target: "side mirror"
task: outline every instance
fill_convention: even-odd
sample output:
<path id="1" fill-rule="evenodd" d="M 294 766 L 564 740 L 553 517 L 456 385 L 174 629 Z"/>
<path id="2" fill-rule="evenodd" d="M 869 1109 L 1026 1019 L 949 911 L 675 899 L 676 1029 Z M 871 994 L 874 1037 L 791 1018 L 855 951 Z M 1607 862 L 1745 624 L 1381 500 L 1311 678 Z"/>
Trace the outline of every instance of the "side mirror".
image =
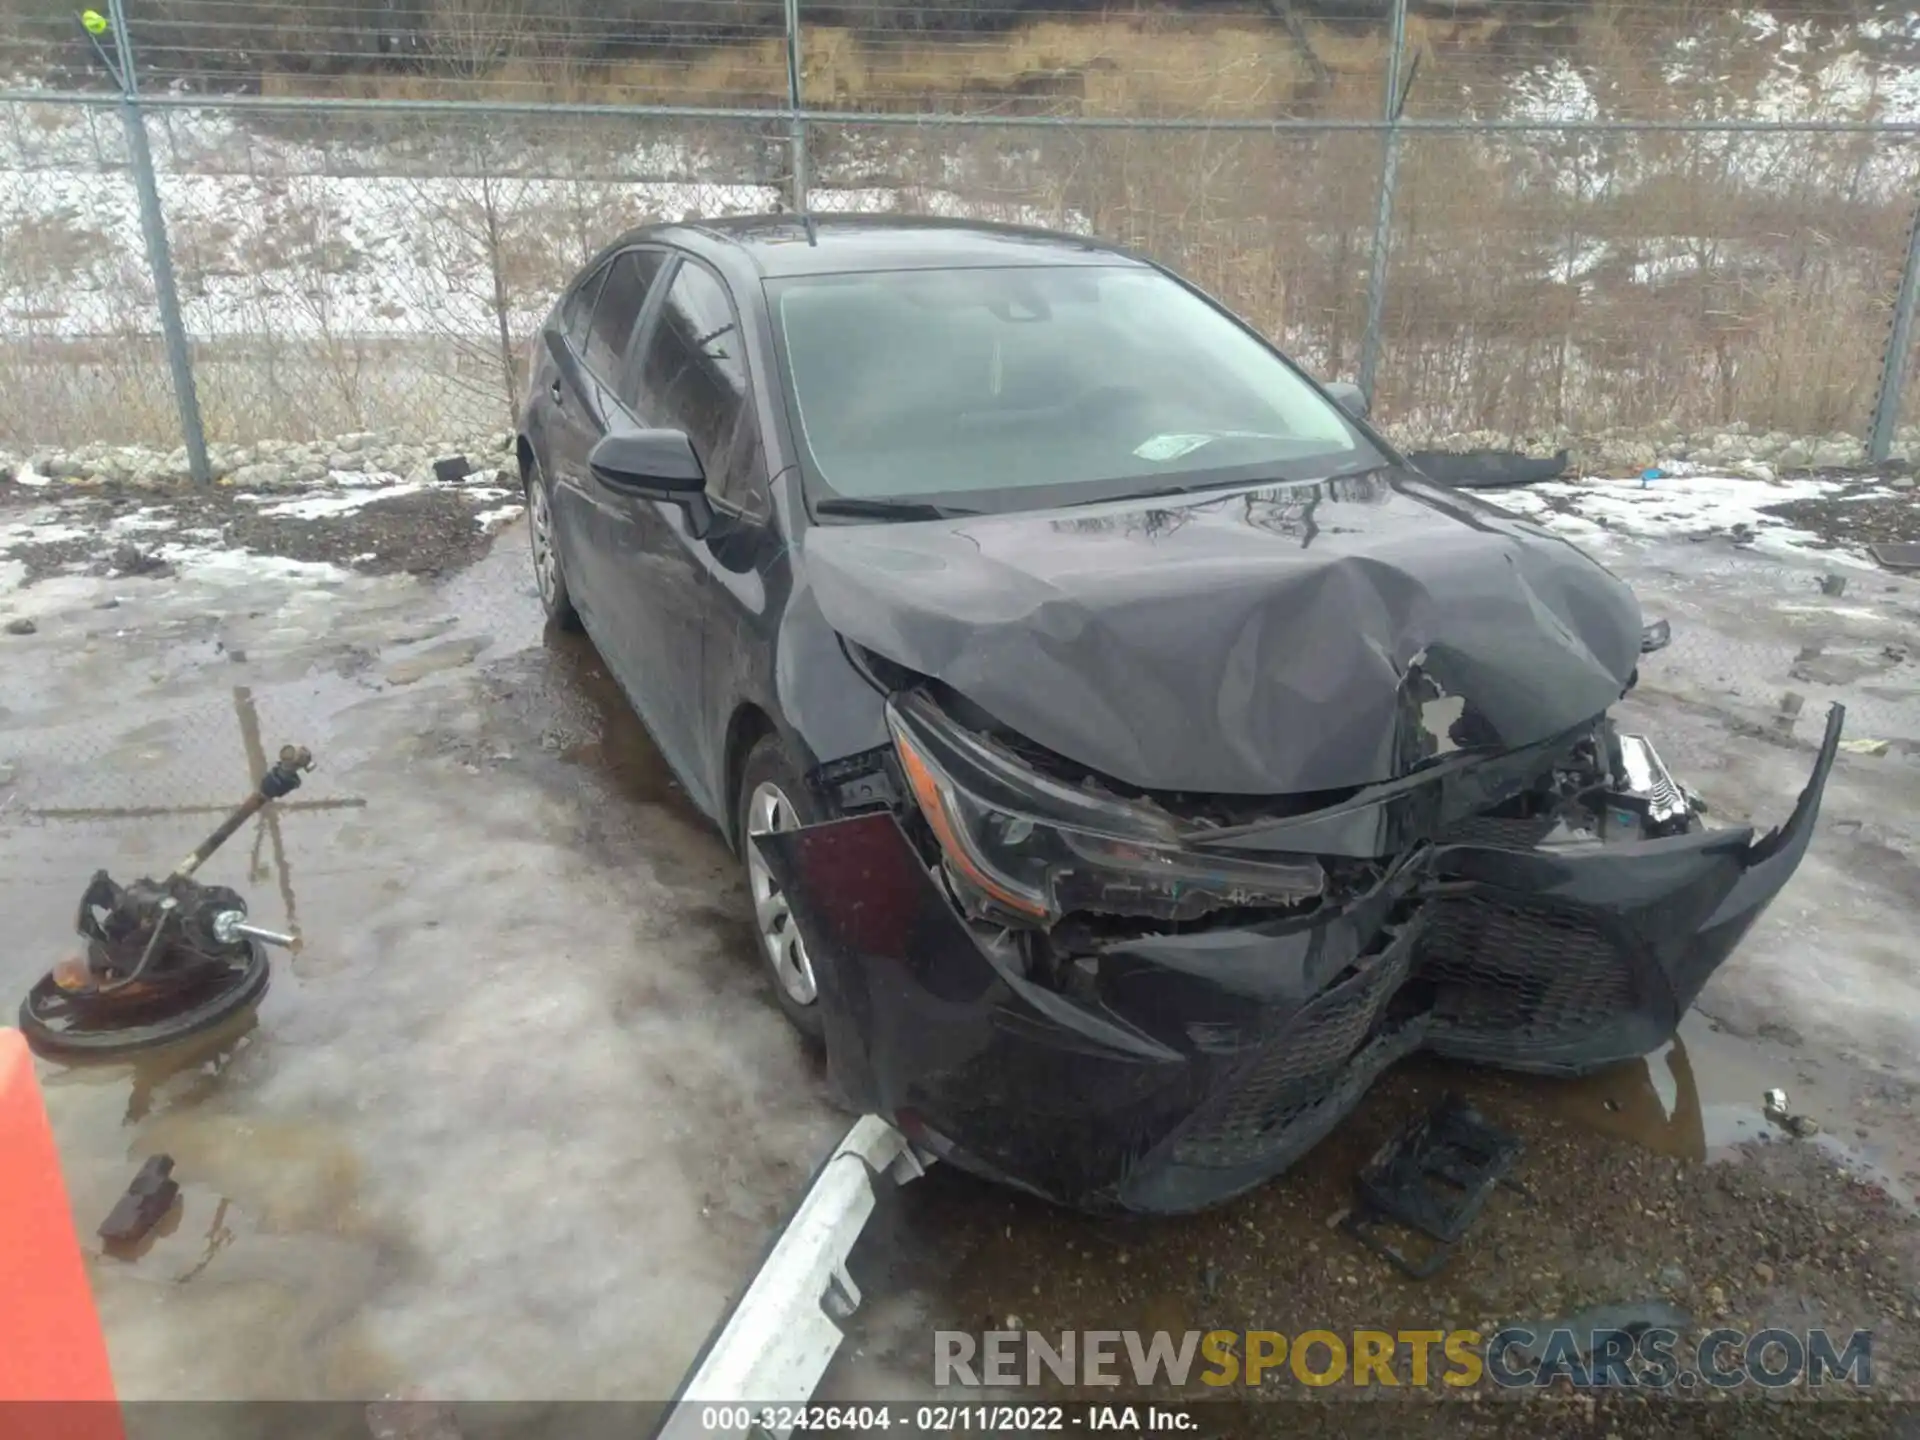
<path id="1" fill-rule="evenodd" d="M 593 477 L 610 488 L 668 502 L 683 503 L 705 492 L 705 475 L 687 436 L 678 430 L 652 429 L 609 433 L 594 445 L 587 458 Z"/>
<path id="2" fill-rule="evenodd" d="M 1368 416 L 1369 404 L 1366 395 L 1355 383 L 1346 381 L 1329 381 L 1324 387 L 1329 396 L 1354 418 L 1364 419 Z"/>

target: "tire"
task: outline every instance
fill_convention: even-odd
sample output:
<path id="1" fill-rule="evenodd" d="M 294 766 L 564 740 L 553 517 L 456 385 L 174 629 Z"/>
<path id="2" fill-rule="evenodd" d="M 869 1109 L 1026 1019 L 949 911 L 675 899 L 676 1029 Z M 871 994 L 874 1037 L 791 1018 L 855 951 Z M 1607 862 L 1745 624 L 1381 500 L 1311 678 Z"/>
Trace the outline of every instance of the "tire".
<path id="1" fill-rule="evenodd" d="M 266 950 L 258 941 L 249 941 L 249 959 L 233 983 L 179 1013 L 144 1024 L 77 1032 L 58 1029 L 45 1023 L 37 1010 L 57 990 L 50 974 L 37 982 L 19 1008 L 19 1027 L 33 1051 L 45 1057 L 69 1060 L 106 1060 L 172 1045 L 221 1025 L 241 1011 L 258 1004 L 269 986 L 270 967 Z"/>
<path id="2" fill-rule="evenodd" d="M 529 466 L 525 478 L 530 540 L 536 587 L 543 609 L 549 620 L 564 629 L 576 631 L 582 628 L 580 618 L 570 598 L 554 515 L 551 489 L 535 459 Z"/>
<path id="3" fill-rule="evenodd" d="M 824 1045 L 824 1024 L 812 961 L 776 882 L 759 857 L 750 836 L 770 829 L 783 830 L 815 823 L 823 817 L 775 735 L 765 735 L 752 746 L 743 768 L 736 798 L 735 828 L 751 901 L 756 951 L 775 1001 L 787 1019 L 810 1045 Z"/>

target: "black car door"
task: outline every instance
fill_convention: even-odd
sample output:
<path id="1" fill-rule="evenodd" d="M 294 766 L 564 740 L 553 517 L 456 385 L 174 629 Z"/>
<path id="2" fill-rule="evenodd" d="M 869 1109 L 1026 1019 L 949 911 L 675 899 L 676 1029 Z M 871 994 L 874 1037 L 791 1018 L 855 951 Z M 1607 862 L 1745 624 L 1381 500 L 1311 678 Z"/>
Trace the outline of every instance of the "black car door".
<path id="1" fill-rule="evenodd" d="M 659 250 L 633 249 L 614 255 L 583 285 L 563 319 L 563 329 L 547 334 L 557 373 L 546 398 L 550 477 L 563 566 L 573 601 L 600 644 L 604 618 L 604 556 L 608 525 L 602 507 L 603 489 L 591 479 L 586 456 L 606 431 L 609 416 L 620 403 L 619 382 L 633 333 L 641 317 L 652 283 L 664 270 L 666 255 Z"/>
<path id="2" fill-rule="evenodd" d="M 613 526 L 606 599 L 624 641 L 622 677 L 665 756 L 701 807 L 716 815 L 723 804 L 713 780 L 715 750 L 721 743 L 706 712 L 704 674 L 705 624 L 718 543 L 739 523 L 739 506 L 731 500 L 758 454 L 757 431 L 746 402 L 746 368 L 735 306 L 719 276 L 693 258 L 683 258 L 661 281 L 661 298 L 648 312 L 625 383 L 640 425 L 686 432 L 706 475 L 708 495 L 717 508 L 714 532 L 696 539 L 686 506 L 627 496 L 603 495 Z"/>

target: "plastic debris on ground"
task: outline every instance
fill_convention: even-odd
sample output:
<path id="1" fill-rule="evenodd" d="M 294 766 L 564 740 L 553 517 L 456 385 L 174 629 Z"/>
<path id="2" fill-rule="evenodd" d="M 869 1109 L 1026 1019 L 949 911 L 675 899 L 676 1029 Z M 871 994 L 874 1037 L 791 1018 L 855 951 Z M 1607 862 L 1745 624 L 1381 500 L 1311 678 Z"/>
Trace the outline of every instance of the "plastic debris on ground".
<path id="1" fill-rule="evenodd" d="M 169 1155 L 156 1155 L 147 1160 L 97 1232 L 109 1247 L 134 1245 L 144 1238 L 172 1207 L 179 1193 L 179 1184 L 170 1178 L 174 1163 Z"/>
<path id="2" fill-rule="evenodd" d="M 1458 1096 L 1447 1095 L 1427 1114 L 1407 1123 L 1369 1161 L 1356 1178 L 1356 1205 L 1342 1224 L 1351 1235 L 1415 1279 L 1436 1274 L 1482 1210 L 1495 1188 L 1503 1184 L 1523 1195 L 1526 1191 L 1507 1176 L 1523 1149 L 1520 1138 L 1498 1129 Z M 1390 1223 L 1430 1240 L 1423 1256 L 1412 1256 L 1381 1234 Z"/>
<path id="3" fill-rule="evenodd" d="M 1557 478 L 1566 471 L 1571 455 L 1563 448 L 1550 458 L 1531 457 L 1516 451 L 1487 450 L 1462 452 L 1436 451 L 1411 451 L 1406 458 L 1422 473 L 1441 484 L 1468 489 L 1493 489 L 1523 486 Z"/>
<path id="4" fill-rule="evenodd" d="M 1902 571 L 1920 569 L 1920 542 L 1910 541 L 1878 542 L 1867 545 L 1868 552 L 1883 568 Z"/>

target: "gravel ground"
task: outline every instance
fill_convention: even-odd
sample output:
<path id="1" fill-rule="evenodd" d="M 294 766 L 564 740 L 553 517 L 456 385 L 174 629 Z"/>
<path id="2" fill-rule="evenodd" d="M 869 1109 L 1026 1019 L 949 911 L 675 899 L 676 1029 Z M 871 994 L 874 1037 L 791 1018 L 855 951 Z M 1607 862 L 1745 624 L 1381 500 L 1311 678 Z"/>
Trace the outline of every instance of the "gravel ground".
<path id="1" fill-rule="evenodd" d="M 1811 531 L 1837 545 L 1859 550 L 1875 542 L 1920 540 L 1920 491 L 1892 489 L 1879 481 L 1865 481 L 1854 484 L 1837 496 L 1765 507 L 1765 513 L 1779 517 L 1795 527 Z"/>
<path id="2" fill-rule="evenodd" d="M 1252 1330 L 1473 1328 L 1488 1336 L 1504 1325 L 1565 1317 L 1593 1306 L 1664 1302 L 1691 1316 L 1693 1328 L 1676 1353 L 1713 1328 L 1872 1329 L 1877 1400 L 1920 1399 L 1920 1221 L 1881 1186 L 1836 1164 L 1826 1148 L 1788 1137 L 1745 1144 L 1708 1163 L 1667 1155 L 1547 1112 L 1529 1098 L 1538 1082 L 1431 1064 L 1395 1072 L 1378 1086 L 1354 1118 L 1292 1172 L 1226 1208 L 1174 1221 L 1092 1221 L 938 1168 L 889 1208 L 864 1287 L 882 1292 L 926 1286 L 941 1293 L 940 1328 L 1062 1330 Z M 1464 1095 L 1526 1145 L 1514 1174 L 1527 1194 L 1500 1190 L 1438 1276 L 1411 1281 L 1337 1229 L 1351 1202 L 1351 1177 L 1397 1126 L 1449 1092 Z M 1370 1392 L 1337 1386 L 1311 1392 L 1279 1373 L 1253 1393 L 1262 1401 L 1364 1401 Z M 930 1344 L 917 1356 L 901 1356 L 908 1369 L 930 1374 Z M 1192 1384 L 1154 1397 L 1191 1401 L 1207 1393 Z M 1694 1406 L 1727 1402 L 1727 1392 L 1701 1390 Z M 1545 1412 L 1586 1423 L 1580 1407 Z M 1461 1400 L 1435 1384 L 1425 1398 Z"/>

